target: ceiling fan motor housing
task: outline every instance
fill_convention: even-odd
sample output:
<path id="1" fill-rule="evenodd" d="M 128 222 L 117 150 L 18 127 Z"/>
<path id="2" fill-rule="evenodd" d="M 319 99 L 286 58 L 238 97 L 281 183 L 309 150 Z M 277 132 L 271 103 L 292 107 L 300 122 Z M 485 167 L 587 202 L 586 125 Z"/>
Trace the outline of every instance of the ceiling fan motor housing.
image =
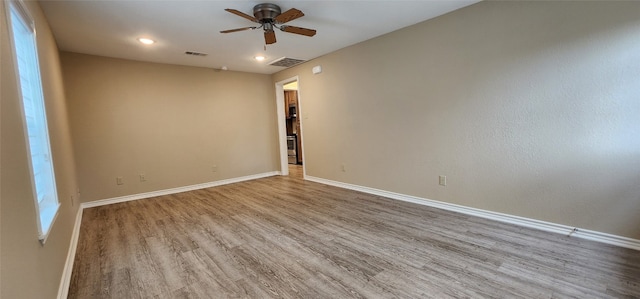
<path id="1" fill-rule="evenodd" d="M 255 18 L 259 20 L 259 22 L 263 24 L 266 23 L 273 23 L 276 17 L 281 14 L 281 10 L 279 6 L 274 4 L 268 3 L 262 3 L 254 6 L 253 11 Z"/>

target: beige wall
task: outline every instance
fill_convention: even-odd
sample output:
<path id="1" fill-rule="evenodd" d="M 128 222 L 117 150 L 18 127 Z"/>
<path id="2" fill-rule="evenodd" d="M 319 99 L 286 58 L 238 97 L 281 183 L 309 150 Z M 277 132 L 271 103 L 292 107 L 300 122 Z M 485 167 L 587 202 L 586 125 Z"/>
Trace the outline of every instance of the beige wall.
<path id="1" fill-rule="evenodd" d="M 38 48 L 44 95 L 46 106 L 58 194 L 62 206 L 45 245 L 39 244 L 35 210 L 29 171 L 28 154 L 22 122 L 18 90 L 4 3 L 0 4 L 1 90 L 1 140 L 0 144 L 1 166 L 0 183 L 1 231 L 0 276 L 1 285 L 0 298 L 56 298 L 69 245 L 78 204 L 71 205 L 71 197 L 78 188 L 67 116 L 67 112 L 57 47 L 43 14 L 35 2 L 25 1 L 36 23 Z"/>
<path id="2" fill-rule="evenodd" d="M 278 168 L 277 126 L 274 88 L 270 76 L 257 74 L 140 62 L 63 52 L 61 56 L 80 183 L 84 202 L 191 185 L 274 171 Z M 123 177 L 124 185 L 116 185 L 116 177 Z M 147 182 L 140 182 L 139 173 L 145 173 Z M 217 165 L 217 172 L 212 171 L 212 165 Z"/>
<path id="3" fill-rule="evenodd" d="M 307 175 L 467 206 L 552 222 L 640 239 L 640 97 L 640 2 L 497 2 L 480 3 L 363 43 L 347 48 L 273 75 L 273 83 L 299 75 Z M 447 187 L 438 186 L 438 175 L 447 175 Z M 312 76 L 311 68 L 320 64 L 324 72 Z"/>

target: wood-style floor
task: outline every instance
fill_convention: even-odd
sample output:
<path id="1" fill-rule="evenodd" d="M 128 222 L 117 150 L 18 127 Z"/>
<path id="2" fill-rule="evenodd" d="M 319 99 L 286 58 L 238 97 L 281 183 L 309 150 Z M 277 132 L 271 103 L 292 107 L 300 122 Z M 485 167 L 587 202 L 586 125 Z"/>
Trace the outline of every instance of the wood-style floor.
<path id="1" fill-rule="evenodd" d="M 273 177 L 189 192 L 87 209 L 84 213 L 69 298 L 630 298 L 640 298 L 640 252 L 510 225 L 301 180 L 299 169 L 289 177 Z"/>

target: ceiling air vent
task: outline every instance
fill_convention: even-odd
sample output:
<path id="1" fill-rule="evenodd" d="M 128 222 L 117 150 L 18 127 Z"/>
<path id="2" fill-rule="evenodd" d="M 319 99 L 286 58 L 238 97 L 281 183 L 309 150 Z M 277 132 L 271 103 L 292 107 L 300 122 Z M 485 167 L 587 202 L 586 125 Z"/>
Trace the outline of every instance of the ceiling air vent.
<path id="1" fill-rule="evenodd" d="M 209 54 L 197 52 L 191 51 L 186 51 L 185 53 L 186 55 L 199 56 L 206 56 Z"/>
<path id="2" fill-rule="evenodd" d="M 305 60 L 296 59 L 292 58 L 283 57 L 278 59 L 277 59 L 269 64 L 270 65 L 275 66 L 286 67 L 290 67 L 296 65 L 300 63 L 305 62 Z"/>

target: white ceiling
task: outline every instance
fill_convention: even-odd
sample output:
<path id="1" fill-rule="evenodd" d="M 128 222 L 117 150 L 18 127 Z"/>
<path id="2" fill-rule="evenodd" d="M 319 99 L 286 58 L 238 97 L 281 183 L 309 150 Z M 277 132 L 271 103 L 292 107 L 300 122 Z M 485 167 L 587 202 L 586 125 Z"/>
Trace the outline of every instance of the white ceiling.
<path id="1" fill-rule="evenodd" d="M 271 61 L 283 57 L 309 60 L 348 46 L 446 13 L 474 3 L 480 0 L 412 1 L 364 1 L 360 0 L 340 1 L 270 1 L 280 6 L 283 12 L 294 7 L 304 12 L 305 16 L 286 24 L 318 30 L 315 37 L 307 37 L 276 30 L 277 43 L 264 48 L 263 30 L 251 30 L 221 35 L 220 30 L 251 26 L 256 24 L 223 10 L 231 7 L 253 16 L 252 6 L 266 1 L 194 1 L 190 0 L 172 1 L 97 1 L 93 0 L 75 1 L 44 0 L 40 2 L 60 49 L 66 51 L 143 61 L 214 68 L 225 66 L 230 70 L 268 74 L 274 73 L 284 68 L 268 65 Z M 137 37 L 150 37 L 158 42 L 147 47 L 137 41 Z M 210 54 L 204 57 L 184 55 L 185 50 Z M 259 54 L 266 56 L 266 61 L 258 62 L 252 58 Z"/>

